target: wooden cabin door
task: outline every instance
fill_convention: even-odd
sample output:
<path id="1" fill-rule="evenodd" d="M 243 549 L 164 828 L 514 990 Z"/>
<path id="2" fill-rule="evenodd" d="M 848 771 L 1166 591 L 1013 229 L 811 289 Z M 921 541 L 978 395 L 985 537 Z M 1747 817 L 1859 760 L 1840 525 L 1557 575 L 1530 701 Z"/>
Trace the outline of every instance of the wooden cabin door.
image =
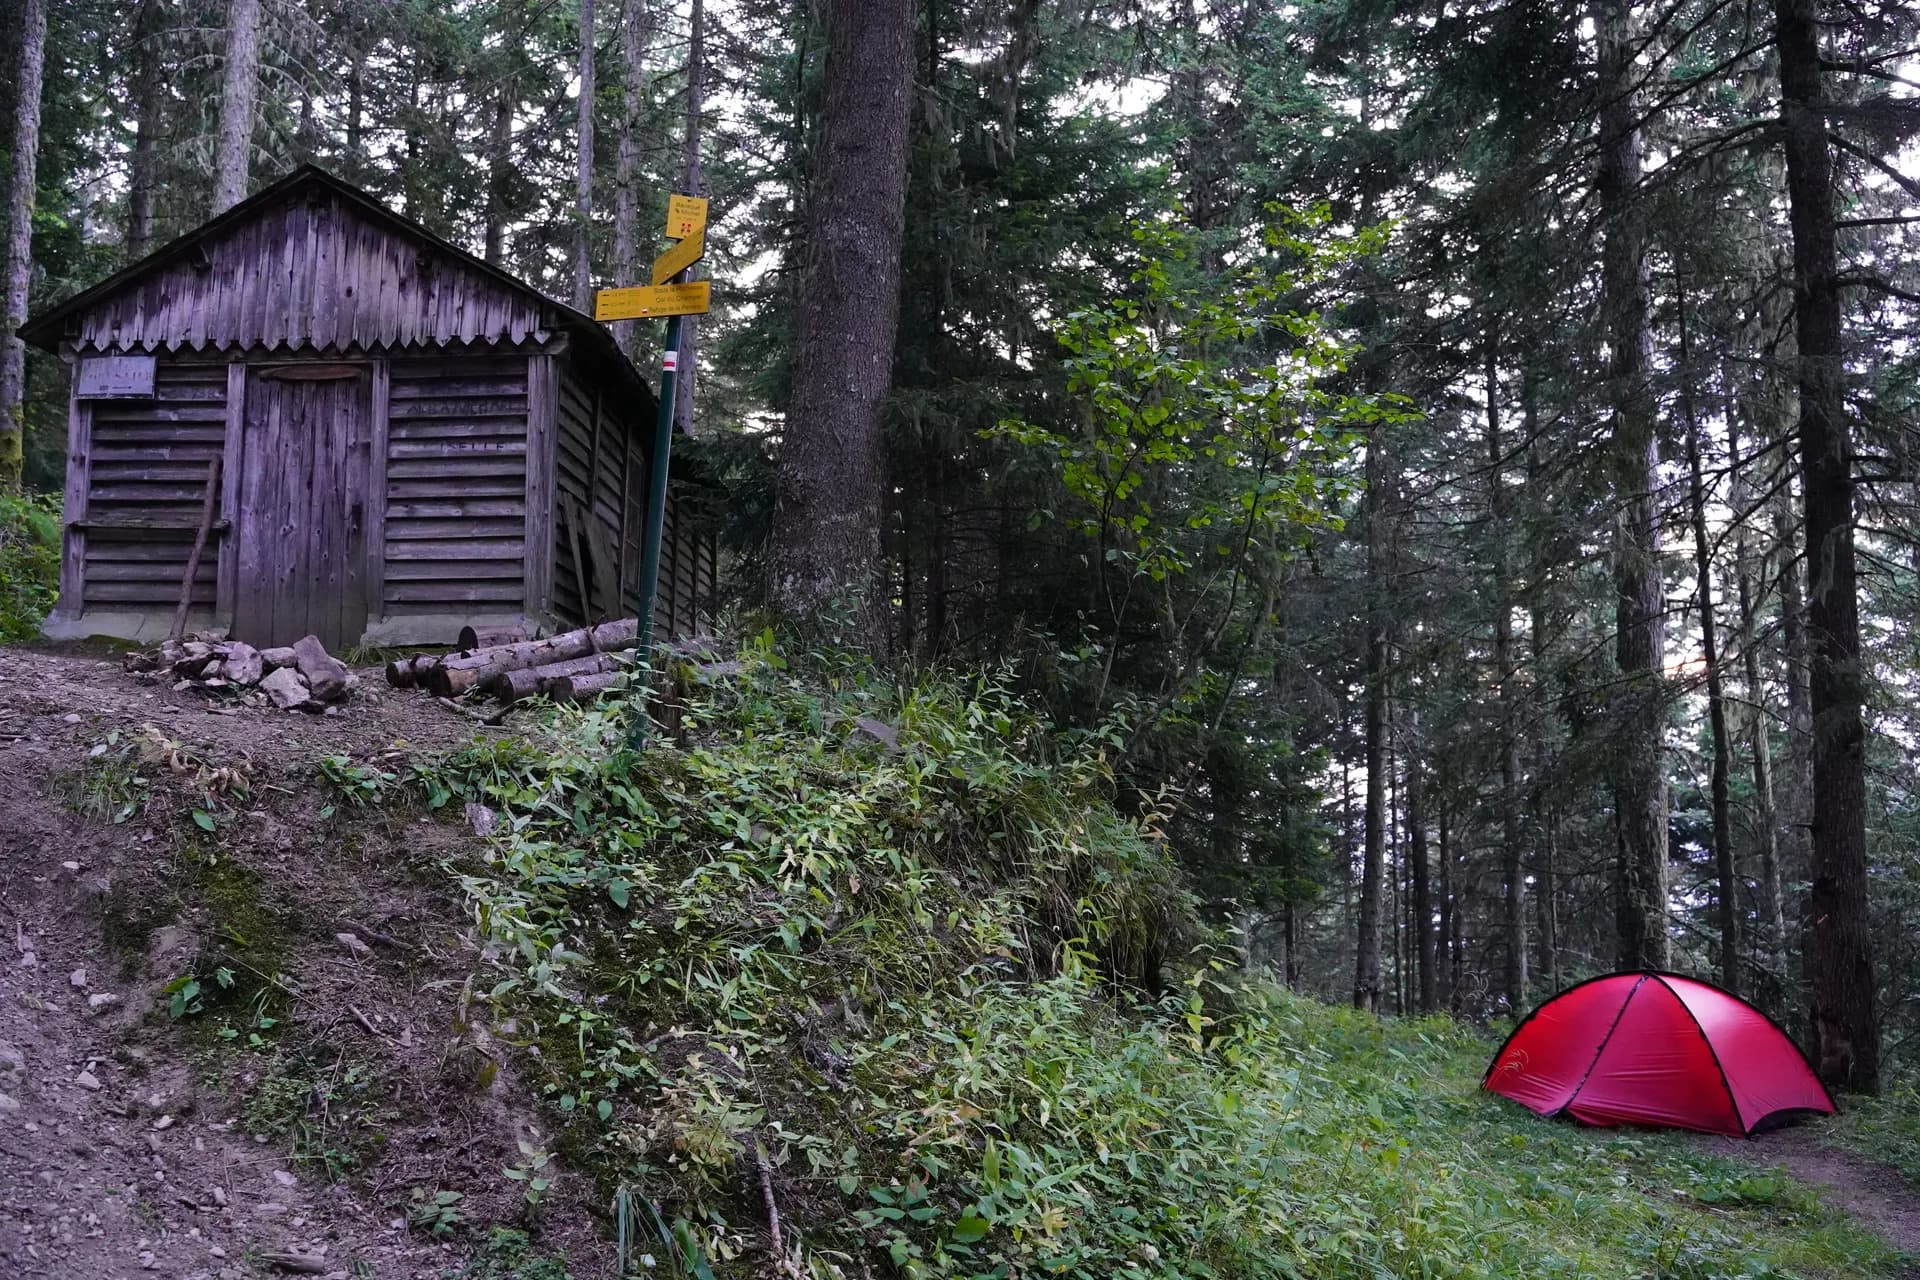
<path id="1" fill-rule="evenodd" d="M 234 531 L 238 539 L 233 635 L 259 646 L 286 645 L 313 633 L 334 653 L 359 641 L 367 621 L 365 504 L 370 477 L 371 379 L 367 365 L 308 363 L 247 370 L 239 509 Z"/>

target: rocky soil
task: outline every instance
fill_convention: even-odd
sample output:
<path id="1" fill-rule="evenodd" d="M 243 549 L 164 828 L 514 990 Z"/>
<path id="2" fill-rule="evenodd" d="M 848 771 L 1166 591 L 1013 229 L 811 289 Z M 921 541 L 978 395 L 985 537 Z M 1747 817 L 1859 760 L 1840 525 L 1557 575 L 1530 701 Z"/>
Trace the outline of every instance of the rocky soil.
<path id="1" fill-rule="evenodd" d="M 561 1173 L 536 1219 L 503 1171 L 542 1147 L 538 1112 L 517 1085 L 503 1041 L 513 1029 L 488 1027 L 469 997 L 476 956 L 444 859 L 472 849 L 462 818 L 358 808 L 319 781 L 313 763 L 326 754 L 388 761 L 469 741 L 476 723 L 419 694 L 388 690 L 371 670 L 337 716 L 312 717 L 226 700 L 125 671 L 114 659 L 12 650 L 0 679 L 0 1276 L 60 1280 L 228 1280 L 275 1275 L 370 1277 L 513 1276 L 488 1243 L 494 1223 L 524 1229 L 582 1279 L 611 1271 L 585 1188 Z M 437 1233 L 408 1213 L 443 1191 L 455 1195 Z"/>

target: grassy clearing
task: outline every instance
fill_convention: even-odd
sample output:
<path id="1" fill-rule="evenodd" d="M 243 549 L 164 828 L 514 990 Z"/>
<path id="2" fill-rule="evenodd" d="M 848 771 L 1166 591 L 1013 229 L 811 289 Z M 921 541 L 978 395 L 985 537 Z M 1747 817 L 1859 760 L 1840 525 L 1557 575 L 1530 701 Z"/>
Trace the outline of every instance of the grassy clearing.
<path id="1" fill-rule="evenodd" d="M 1910 1078 L 1895 1081 L 1877 1098 L 1849 1098 L 1841 1115 L 1828 1125 L 1828 1137 L 1837 1145 L 1894 1166 L 1910 1186 L 1920 1192 L 1920 1083 Z"/>
<path id="2" fill-rule="evenodd" d="M 1896 1258 L 1782 1178 L 1707 1157 L 1685 1136 L 1600 1133 L 1539 1121 L 1476 1090 L 1490 1041 L 1443 1020 L 1392 1023 L 1297 999 L 1216 962 L 1160 843 L 1157 815 L 1125 818 L 1108 803 L 1107 736 L 1056 734 L 990 680 L 892 685 L 855 664 L 815 659 L 796 672 L 763 640 L 743 655 L 741 674 L 695 691 L 681 719 L 689 749 L 626 754 L 621 709 L 562 712 L 539 750 L 490 743 L 409 778 L 430 800 L 477 799 L 500 814 L 500 832 L 485 863 L 458 869 L 495 965 L 485 989 L 559 1124 L 554 1152 L 598 1178 L 628 1240 L 628 1263 L 696 1277 L 766 1274 L 768 1203 L 782 1214 L 788 1259 L 809 1277 L 1314 1277 L 1866 1277 L 1895 1274 Z M 528 1152 L 528 1191 L 545 1152 Z"/>

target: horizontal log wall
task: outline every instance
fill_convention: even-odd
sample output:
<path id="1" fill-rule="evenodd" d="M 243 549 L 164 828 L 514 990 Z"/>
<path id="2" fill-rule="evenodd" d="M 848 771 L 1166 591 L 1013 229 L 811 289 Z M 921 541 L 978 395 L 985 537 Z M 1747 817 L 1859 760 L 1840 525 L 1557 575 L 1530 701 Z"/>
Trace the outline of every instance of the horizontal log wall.
<path id="1" fill-rule="evenodd" d="M 389 366 L 385 490 L 382 612 L 386 614 L 515 614 L 525 607 L 526 488 L 529 361 L 524 354 L 506 353 L 420 359 L 395 356 Z"/>
<path id="2" fill-rule="evenodd" d="M 122 611 L 171 610 L 177 605 L 186 565 L 199 521 L 211 462 L 222 454 L 226 440 L 228 373 L 226 363 L 182 362 L 163 358 L 156 363 L 155 396 L 150 400 L 94 401 L 85 407 L 89 428 L 86 496 L 80 534 L 83 608 Z M 210 609 L 215 605 L 218 547 L 230 532 L 223 527 L 227 514 L 217 497 L 214 530 L 196 576 L 193 604 Z"/>

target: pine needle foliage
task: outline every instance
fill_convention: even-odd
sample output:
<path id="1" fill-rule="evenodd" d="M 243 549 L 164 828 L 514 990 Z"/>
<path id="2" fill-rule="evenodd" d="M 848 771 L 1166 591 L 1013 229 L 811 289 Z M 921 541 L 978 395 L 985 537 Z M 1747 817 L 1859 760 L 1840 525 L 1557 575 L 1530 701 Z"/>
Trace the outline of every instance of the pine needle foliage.
<path id="1" fill-rule="evenodd" d="M 1518 1115 L 1475 1089 L 1488 1042 L 1445 1018 L 1400 1024 L 1303 1000 L 1232 969 L 1205 931 L 1163 844 L 1161 805 L 1132 816 L 1114 807 L 1109 762 L 1126 726 L 1061 733 L 1009 693 L 1005 677 L 897 679 L 831 654 L 789 659 L 764 635 L 727 675 L 689 681 L 675 745 L 624 752 L 626 707 L 558 712 L 548 743 L 479 747 L 434 769 L 429 793 L 484 801 L 501 819 L 484 860 L 459 870 L 494 967 L 494 1023 L 522 1043 L 516 1064 L 549 1098 L 562 1131 L 555 1153 L 663 1223 L 663 1265 L 687 1275 L 771 1275 L 769 1208 L 782 1217 L 786 1273 L 819 1277 L 1147 1277 L 1858 1276 L 1892 1273 L 1886 1251 L 1785 1181 L 1711 1159 L 1685 1138 L 1597 1134 Z"/>

